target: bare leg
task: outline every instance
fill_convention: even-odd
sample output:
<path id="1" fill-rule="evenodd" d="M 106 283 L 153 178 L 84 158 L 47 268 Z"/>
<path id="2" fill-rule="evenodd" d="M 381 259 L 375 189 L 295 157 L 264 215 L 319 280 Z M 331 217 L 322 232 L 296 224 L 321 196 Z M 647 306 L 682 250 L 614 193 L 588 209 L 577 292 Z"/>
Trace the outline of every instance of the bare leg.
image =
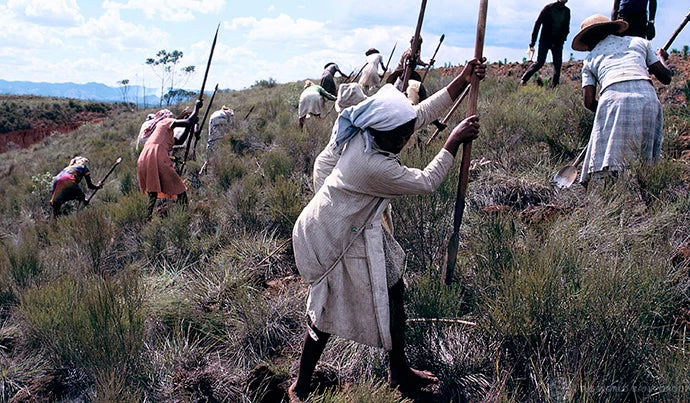
<path id="1" fill-rule="evenodd" d="M 298 402 L 307 398 L 310 388 L 311 379 L 317 364 L 331 334 L 320 331 L 313 326 L 311 328 L 317 336 L 319 340 L 314 340 L 307 331 L 306 333 L 302 352 L 299 363 L 298 377 L 294 383 L 288 388 L 288 393 L 291 403 Z"/>
<path id="2" fill-rule="evenodd" d="M 303 117 L 299 117 L 298 122 L 299 128 L 301 129 L 303 128 L 306 117 L 307 116 L 301 116 Z"/>
<path id="3" fill-rule="evenodd" d="M 188 198 L 186 192 L 184 192 L 177 195 L 177 201 L 176 199 L 177 204 L 183 207 L 185 210 L 188 204 Z"/>
<path id="4" fill-rule="evenodd" d="M 404 332 L 405 328 L 406 316 L 404 309 L 404 285 L 402 279 L 389 289 L 390 320 L 392 343 L 392 349 L 389 353 L 389 380 L 392 386 L 408 389 L 417 389 L 428 385 L 432 383 L 438 383 L 438 379 L 431 372 L 427 371 L 417 370 L 410 367 L 405 356 L 405 337 Z"/>
<path id="5" fill-rule="evenodd" d="M 61 203 L 53 202 L 51 205 L 53 212 L 53 218 L 55 218 L 55 219 L 61 215 Z"/>
<path id="6" fill-rule="evenodd" d="M 151 218 L 153 213 L 157 198 L 157 193 L 155 192 L 148 192 L 148 200 L 147 207 L 148 217 Z"/>

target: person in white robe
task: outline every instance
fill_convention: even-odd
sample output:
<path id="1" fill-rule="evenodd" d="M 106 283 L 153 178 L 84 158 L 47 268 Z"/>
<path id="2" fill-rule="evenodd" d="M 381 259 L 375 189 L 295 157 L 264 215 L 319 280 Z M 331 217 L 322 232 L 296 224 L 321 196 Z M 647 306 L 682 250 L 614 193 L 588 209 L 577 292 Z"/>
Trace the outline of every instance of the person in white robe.
<path id="1" fill-rule="evenodd" d="M 385 75 L 386 66 L 383 63 L 383 58 L 377 49 L 371 48 L 365 53 L 367 62 L 362 72 L 362 75 L 358 82 L 362 86 L 363 90 L 367 95 L 371 95 L 374 90 L 380 85 L 382 74 L 379 74 L 379 66 Z"/>
<path id="2" fill-rule="evenodd" d="M 331 334 L 372 346 L 384 347 L 389 353 L 390 384 L 415 389 L 438 380 L 432 373 L 411 368 L 406 360 L 404 335 L 405 319 L 401 268 L 404 261 L 404 251 L 381 222 L 391 199 L 404 195 L 432 193 L 438 188 L 452 167 L 460 145 L 477 137 L 479 124 L 477 115 L 464 119 L 451 133 L 444 146 L 431 163 L 422 169 L 404 167 L 397 157 L 418 126 L 432 121 L 449 108 L 469 83 L 473 73 L 482 79 L 486 73 L 483 61 L 472 60 L 448 86 L 416 107 L 412 106 L 405 96 L 391 85 L 385 85 L 376 94 L 341 112 L 334 127 L 327 153 L 319 163 L 320 175 L 326 175 L 321 186 L 315 185 L 316 194 L 299 216 L 293 230 L 293 246 L 297 268 L 310 287 L 307 309 L 308 323 L 297 379 L 288 390 L 292 402 L 308 397 L 311 376 Z"/>

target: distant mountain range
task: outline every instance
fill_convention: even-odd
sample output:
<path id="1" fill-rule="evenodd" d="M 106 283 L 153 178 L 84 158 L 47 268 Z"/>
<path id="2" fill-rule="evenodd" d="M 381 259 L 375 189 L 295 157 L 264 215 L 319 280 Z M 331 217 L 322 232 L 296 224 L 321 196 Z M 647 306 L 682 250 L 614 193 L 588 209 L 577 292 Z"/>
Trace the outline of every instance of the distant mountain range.
<path id="1" fill-rule="evenodd" d="M 86 84 L 64 83 L 53 83 L 18 81 L 8 81 L 0 79 L 0 94 L 23 95 L 30 95 L 66 98 L 104 102 L 124 102 L 125 98 L 121 87 L 109 87 L 104 84 L 91 82 Z M 157 89 L 145 88 L 141 86 L 127 85 L 126 101 L 134 103 L 140 106 L 151 106 L 159 104 L 159 99 L 156 95 Z"/>

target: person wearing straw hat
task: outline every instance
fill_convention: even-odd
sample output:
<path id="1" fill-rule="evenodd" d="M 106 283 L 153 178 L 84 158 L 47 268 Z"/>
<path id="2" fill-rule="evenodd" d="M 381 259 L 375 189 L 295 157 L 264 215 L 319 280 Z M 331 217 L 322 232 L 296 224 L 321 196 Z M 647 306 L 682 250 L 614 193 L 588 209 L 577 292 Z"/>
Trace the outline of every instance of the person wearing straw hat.
<path id="1" fill-rule="evenodd" d="M 404 253 L 382 221 L 391 199 L 408 194 L 427 194 L 436 190 L 452 168 L 459 147 L 478 136 L 479 118 L 474 115 L 465 119 L 450 134 L 443 148 L 424 169 L 408 168 L 400 163 L 398 156 L 419 124 L 418 119 L 428 122 L 441 115 L 441 105 L 449 108 L 475 75 L 481 79 L 485 74 L 484 61 L 472 60 L 452 83 L 416 108 L 392 85 L 386 84 L 376 94 L 342 110 L 338 117 L 328 146 L 337 160 L 315 194 L 298 218 L 293 229 L 292 239 L 296 265 L 300 274 L 310 285 L 307 313 L 308 323 L 296 381 L 288 389 L 290 402 L 298 402 L 307 398 L 314 370 L 331 334 L 372 346 L 383 347 L 389 352 L 389 382 L 403 391 L 410 391 L 439 381 L 431 372 L 412 369 L 405 356 L 405 336 L 404 287 L 401 275 Z M 362 96 L 355 94 L 354 103 Z"/>
<path id="2" fill-rule="evenodd" d="M 521 78 L 520 84 L 525 86 L 532 76 L 544 66 L 548 52 L 551 51 L 553 62 L 554 73 L 551 85 L 554 87 L 559 84 L 561 71 L 563 46 L 569 33 L 570 17 L 570 9 L 565 6 L 568 0 L 559 0 L 545 6 L 540 13 L 534 25 L 529 46 L 530 51 L 532 53 L 540 30 L 539 43 L 536 62 L 533 62 Z"/>
<path id="3" fill-rule="evenodd" d="M 662 108 L 651 81 L 650 72 L 663 84 L 670 84 L 673 74 L 666 65 L 667 53 L 662 49 L 654 52 L 649 41 L 640 37 L 619 36 L 627 30 L 629 24 L 622 20 L 611 21 L 605 16 L 598 14 L 586 18 L 581 25 L 581 29 L 572 40 L 572 49 L 579 51 L 590 51 L 583 61 L 582 74 L 583 100 L 585 107 L 596 113 L 582 168 L 580 182 L 586 186 L 590 179 L 613 177 L 638 156 L 642 162 L 654 163 L 659 160 L 662 140 L 663 118 Z M 600 87 L 598 101 L 596 95 L 596 86 Z"/>
<path id="4" fill-rule="evenodd" d="M 637 36 L 651 40 L 655 38 L 655 29 L 654 22 L 657 6 L 657 0 L 614 0 L 614 4 L 611 19 L 613 20 L 622 19 L 628 23 L 628 28 L 625 32 L 625 35 L 632 36 Z M 648 18 L 647 9 L 649 9 L 649 20 Z"/>

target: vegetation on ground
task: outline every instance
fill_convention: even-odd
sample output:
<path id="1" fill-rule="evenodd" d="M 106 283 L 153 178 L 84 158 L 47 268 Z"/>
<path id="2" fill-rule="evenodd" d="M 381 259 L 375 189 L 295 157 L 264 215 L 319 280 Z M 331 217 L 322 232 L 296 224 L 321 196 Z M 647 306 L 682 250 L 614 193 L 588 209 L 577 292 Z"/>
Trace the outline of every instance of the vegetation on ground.
<path id="1" fill-rule="evenodd" d="M 204 155 L 205 133 L 197 149 L 198 159 L 187 163 L 188 209 L 170 206 L 166 213 L 146 219 L 146 197 L 138 192 L 134 143 L 145 116 L 154 111 L 114 109 L 109 118 L 20 150 L 7 151 L 0 162 L 0 401 L 280 401 L 294 376 L 304 333 L 307 285 L 298 277 L 289 241 L 293 222 L 313 194 L 310 175 L 315 157 L 327 143 L 336 113 L 307 120 L 304 131 L 298 130 L 296 109 L 301 83 L 257 85 L 247 90 L 217 93 L 214 109 L 224 104 L 235 109 L 236 125 L 222 141 L 218 162 L 203 176 L 197 175 Z M 553 173 L 574 159 L 589 137 L 593 116 L 583 108 L 578 84 L 567 81 L 554 90 L 536 86 L 519 87 L 516 77 L 490 76 L 482 84 L 479 105 L 482 128 L 473 148 L 473 160 L 455 282 L 452 286 L 441 286 L 440 271 L 452 222 L 458 177 L 455 170 L 433 195 L 403 197 L 392 202 L 396 237 L 408 253 L 405 270 L 409 361 L 416 367 L 433 370 L 442 382 L 413 401 L 681 401 L 690 396 L 690 271 L 690 207 L 689 168 L 680 156 L 690 123 L 687 107 L 666 106 L 664 156 L 657 166 L 635 166 L 613 184 L 586 192 L 579 184 L 559 191 L 550 184 Z M 388 387 L 385 352 L 333 337 L 316 372 L 313 402 L 399 402 L 405 397 Z M 52 221 L 48 202 L 51 178 L 76 154 L 89 157 L 92 176 L 97 182 L 119 156 L 124 160 L 87 208 L 71 207 L 71 215 Z M 443 139 L 424 145 L 433 128 L 420 129 L 400 156 L 404 165 L 425 166 L 440 149 Z M 430 92 L 437 91 L 450 80 L 434 71 L 426 79 Z M 687 78 L 676 76 L 670 90 L 687 91 Z"/>

